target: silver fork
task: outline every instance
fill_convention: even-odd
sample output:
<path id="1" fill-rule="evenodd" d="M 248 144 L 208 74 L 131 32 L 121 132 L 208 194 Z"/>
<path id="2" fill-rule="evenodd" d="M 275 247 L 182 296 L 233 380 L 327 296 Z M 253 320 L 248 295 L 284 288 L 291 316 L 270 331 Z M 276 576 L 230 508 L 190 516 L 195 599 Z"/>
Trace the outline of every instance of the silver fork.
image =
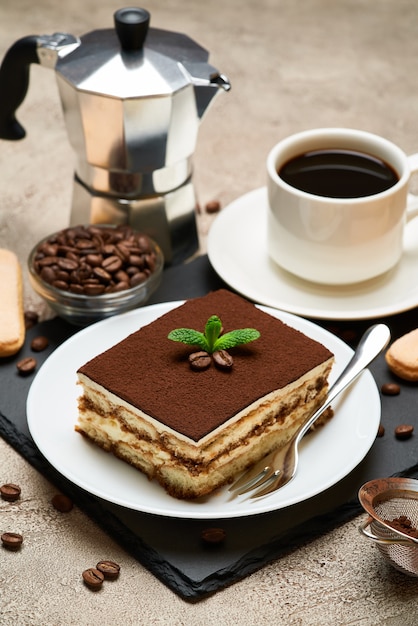
<path id="1" fill-rule="evenodd" d="M 387 345 L 390 340 L 390 330 L 385 324 L 376 324 L 368 329 L 363 335 L 353 356 L 341 374 L 329 389 L 324 403 L 302 426 L 293 436 L 285 446 L 272 452 L 258 462 L 241 476 L 229 489 L 233 497 L 255 491 L 250 497 L 255 498 L 267 495 L 288 483 L 295 475 L 298 464 L 298 450 L 299 444 L 305 434 L 342 391 L 347 388 Z"/>

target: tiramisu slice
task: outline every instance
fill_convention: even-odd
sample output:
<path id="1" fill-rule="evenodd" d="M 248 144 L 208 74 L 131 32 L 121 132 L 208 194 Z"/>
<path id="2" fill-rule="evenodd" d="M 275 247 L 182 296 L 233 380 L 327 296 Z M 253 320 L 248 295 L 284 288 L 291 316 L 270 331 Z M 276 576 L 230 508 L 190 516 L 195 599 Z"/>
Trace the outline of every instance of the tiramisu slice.
<path id="1" fill-rule="evenodd" d="M 204 496 L 228 482 L 275 447 L 284 444 L 299 426 L 324 400 L 328 387 L 327 381 L 334 359 L 333 354 L 324 346 L 227 290 L 218 290 L 204 297 L 190 300 L 135 332 L 119 343 L 91 360 L 78 370 L 78 379 L 83 391 L 79 401 L 79 415 L 76 430 L 157 481 L 174 497 L 188 499 Z M 214 338 L 241 329 L 256 331 L 245 344 L 216 351 L 212 354 L 204 349 L 205 345 L 190 346 L 167 337 L 177 329 L 193 329 L 203 334 L 210 318 L 220 319 Z M 205 358 L 204 366 L 196 368 L 192 365 L 197 351 Z"/>

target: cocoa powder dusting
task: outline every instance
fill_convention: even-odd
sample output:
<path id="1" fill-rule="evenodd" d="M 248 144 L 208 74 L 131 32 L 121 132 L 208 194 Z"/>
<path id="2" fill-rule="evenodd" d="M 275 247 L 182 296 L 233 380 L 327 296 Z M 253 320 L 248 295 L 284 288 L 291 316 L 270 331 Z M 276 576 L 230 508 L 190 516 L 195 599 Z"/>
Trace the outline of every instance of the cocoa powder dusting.
<path id="1" fill-rule="evenodd" d="M 405 515 L 402 515 L 398 517 L 391 520 L 385 520 L 386 523 L 396 530 L 415 538 L 418 539 L 418 529 L 413 525 L 411 520 Z"/>
<path id="2" fill-rule="evenodd" d="M 193 299 L 157 319 L 81 367 L 79 371 L 123 399 L 144 411 L 166 425 L 192 439 L 197 441 L 259 398 L 292 382 L 311 369 L 329 359 L 333 354 L 324 346 L 262 311 L 242 298 L 226 290 L 218 290 L 202 298 Z M 212 315 L 219 315 L 225 331 L 247 327 L 258 329 L 262 336 L 252 343 L 231 349 L 235 366 L 228 372 L 212 366 L 198 375 L 190 369 L 188 358 L 194 347 L 167 340 L 168 333 L 175 328 L 186 327 L 203 330 L 207 319 Z"/>

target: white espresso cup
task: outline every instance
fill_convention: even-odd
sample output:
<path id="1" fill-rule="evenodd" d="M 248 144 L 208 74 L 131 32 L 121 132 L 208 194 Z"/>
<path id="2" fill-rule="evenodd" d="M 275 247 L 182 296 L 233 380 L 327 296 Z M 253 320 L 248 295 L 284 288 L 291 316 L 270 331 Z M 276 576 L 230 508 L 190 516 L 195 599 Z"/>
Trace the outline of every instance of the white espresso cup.
<path id="1" fill-rule="evenodd" d="M 281 267 L 295 275 L 309 281 L 325 284 L 343 285 L 367 280 L 385 273 L 399 263 L 403 250 L 403 233 L 406 221 L 418 214 L 418 198 L 407 193 L 411 175 L 418 170 L 418 154 L 409 157 L 397 146 L 384 138 L 364 131 L 341 128 L 323 128 L 303 132 L 290 136 L 274 146 L 267 157 L 268 225 L 268 251 L 271 258 Z M 383 191 L 371 184 L 366 196 L 354 177 L 344 192 L 353 193 L 355 197 L 343 197 L 344 184 L 340 184 L 339 173 L 335 170 L 323 177 L 333 188 L 331 197 L 321 189 L 308 190 L 299 188 L 301 167 L 294 169 L 297 178 L 284 180 L 285 174 L 296 157 L 319 152 L 320 156 L 332 152 L 355 154 L 362 159 L 376 161 L 395 175 Z M 350 176 L 356 176 L 356 167 L 354 163 Z"/>

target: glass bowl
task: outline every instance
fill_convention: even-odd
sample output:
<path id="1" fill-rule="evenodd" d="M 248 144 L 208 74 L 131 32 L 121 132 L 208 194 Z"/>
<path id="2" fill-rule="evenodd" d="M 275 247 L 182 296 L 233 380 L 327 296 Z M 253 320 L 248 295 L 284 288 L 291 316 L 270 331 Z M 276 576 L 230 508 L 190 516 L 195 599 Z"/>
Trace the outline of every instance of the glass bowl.
<path id="1" fill-rule="evenodd" d="M 48 304 L 56 314 L 72 324 L 84 326 L 114 315 L 142 306 L 161 283 L 164 260 L 163 254 L 157 243 L 148 236 L 137 233 L 128 226 L 89 225 L 71 227 L 48 236 L 36 244 L 28 258 L 29 279 L 33 288 Z M 118 265 L 117 257 L 121 259 L 121 271 L 129 270 L 129 282 L 120 280 L 115 288 L 115 271 L 109 280 L 110 261 L 105 262 L 103 267 L 103 258 L 110 258 Z M 81 280 L 82 287 L 66 282 L 65 273 L 70 274 L 75 271 L 87 275 L 86 267 L 91 268 L 95 278 L 89 277 L 86 281 L 90 280 L 89 287 Z M 88 249 L 88 237 L 83 239 L 86 231 L 90 233 L 93 247 Z M 102 289 L 96 286 L 107 281 L 103 293 L 94 293 Z M 140 267 L 141 277 L 133 279 L 133 274 L 138 272 Z M 96 257 L 93 267 L 87 262 Z M 133 259 L 136 265 L 129 265 L 129 258 Z M 142 252 L 137 248 L 140 237 Z M 92 293 L 76 293 L 82 289 Z M 113 255 L 110 248 L 104 247 L 114 245 Z M 69 241 L 75 241 L 74 245 L 69 245 Z M 76 246 L 78 254 L 73 254 Z M 113 242 L 109 245 L 109 236 Z M 79 267 L 73 266 L 76 261 Z M 46 267 L 50 269 L 41 271 Z"/>

